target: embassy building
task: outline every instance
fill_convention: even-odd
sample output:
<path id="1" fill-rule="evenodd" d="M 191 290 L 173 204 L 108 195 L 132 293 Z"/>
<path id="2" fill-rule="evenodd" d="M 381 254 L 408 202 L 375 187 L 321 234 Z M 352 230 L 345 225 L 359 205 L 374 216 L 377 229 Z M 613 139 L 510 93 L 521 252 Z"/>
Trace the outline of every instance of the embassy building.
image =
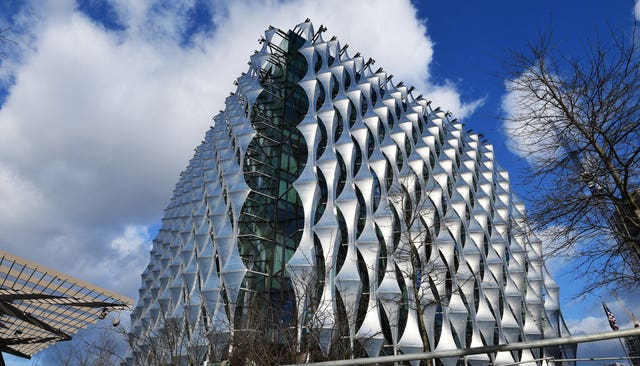
<path id="1" fill-rule="evenodd" d="M 288 31 L 270 27 L 260 41 L 262 49 L 251 56 L 249 69 L 236 80 L 237 88 L 230 96 L 178 181 L 153 245 L 132 319 L 130 364 L 178 363 L 231 360 L 235 363 L 272 364 L 368 357 L 478 347 L 569 335 L 559 308 L 559 288 L 544 267 L 541 241 L 532 235 L 525 221 L 524 206 L 511 191 L 507 172 L 496 163 L 492 146 L 479 135 L 464 130 L 462 124 L 402 83 L 394 84 L 392 76 L 358 53 L 351 57 L 335 37 L 325 42 L 322 25 L 317 32 L 309 20 Z M 485 354 L 436 360 L 436 365 L 479 365 L 526 362 L 546 364 L 545 357 L 575 358 L 575 347 L 562 347 Z M 261 352 L 261 360 L 251 354 Z"/>

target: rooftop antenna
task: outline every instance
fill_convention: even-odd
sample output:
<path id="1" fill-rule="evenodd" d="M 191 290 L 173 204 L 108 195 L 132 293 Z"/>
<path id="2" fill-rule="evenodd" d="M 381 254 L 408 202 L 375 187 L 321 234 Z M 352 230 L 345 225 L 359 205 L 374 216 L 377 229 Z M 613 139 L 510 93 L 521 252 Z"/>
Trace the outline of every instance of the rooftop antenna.
<path id="1" fill-rule="evenodd" d="M 345 44 L 340 50 L 339 54 L 341 55 L 348 49 L 349 45 L 347 44 Z"/>
<path id="2" fill-rule="evenodd" d="M 375 60 L 373 58 L 369 58 L 365 64 L 364 63 L 363 69 L 366 68 L 371 65 L 375 64 Z"/>
<path id="3" fill-rule="evenodd" d="M 320 37 L 321 33 L 325 32 L 328 29 L 323 25 L 321 24 L 319 28 L 315 34 L 314 35 L 312 39 L 313 43 L 314 42 Z"/>

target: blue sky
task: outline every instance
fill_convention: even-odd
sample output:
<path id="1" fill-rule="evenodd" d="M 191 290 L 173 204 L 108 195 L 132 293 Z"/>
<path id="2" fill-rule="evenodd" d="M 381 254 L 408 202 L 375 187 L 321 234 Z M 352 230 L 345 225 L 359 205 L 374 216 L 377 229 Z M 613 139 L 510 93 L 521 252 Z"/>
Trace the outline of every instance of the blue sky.
<path id="1" fill-rule="evenodd" d="M 509 50 L 522 50 L 541 31 L 552 30 L 558 48 L 568 57 L 578 55 L 597 30 L 605 37 L 609 28 L 629 30 L 640 15 L 640 6 L 631 0 L 603 2 L 567 0 L 461 2 L 441 1 L 365 1 L 189 0 L 171 1 L 149 0 L 27 0 L 0 2 L 0 26 L 10 26 L 15 45 L 7 45 L 0 69 L 0 218 L 0 247 L 13 253 L 136 298 L 140 274 L 148 260 L 148 247 L 179 175 L 233 86 L 232 81 L 243 71 L 262 31 L 270 24 L 287 29 L 308 17 L 317 25 L 323 24 L 354 52 L 359 51 L 396 76 L 394 81 L 405 81 L 463 121 L 467 127 L 484 134 L 495 147 L 497 160 L 511 172 L 513 190 L 526 199 L 533 189 L 518 175 L 527 163 L 508 149 L 499 118 L 503 116 L 504 70 Z M 571 264 L 555 258 L 548 263 L 562 289 L 564 315 L 574 333 L 608 330 L 597 295 L 578 300 L 571 299 L 578 287 Z M 580 355 L 621 355 L 621 350 L 615 341 L 581 348 Z M 640 314 L 640 294 L 621 294 L 631 309 Z M 619 319 L 625 319 L 622 309 L 612 301 L 610 306 Z M 12 358 L 7 364 L 23 364 Z"/>

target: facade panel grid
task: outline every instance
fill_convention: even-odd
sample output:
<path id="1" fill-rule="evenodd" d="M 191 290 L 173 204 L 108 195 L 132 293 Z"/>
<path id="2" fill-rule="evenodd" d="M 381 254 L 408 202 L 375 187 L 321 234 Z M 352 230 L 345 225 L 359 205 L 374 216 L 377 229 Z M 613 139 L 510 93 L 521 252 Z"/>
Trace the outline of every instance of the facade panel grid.
<path id="1" fill-rule="evenodd" d="M 307 21 L 286 32 L 272 27 L 265 32 L 261 50 L 251 56 L 250 69 L 237 80 L 237 86 L 178 182 L 152 250 L 150 263 L 142 276 L 141 299 L 132 315 L 132 336 L 143 337 L 164 326 L 167 318 L 184 319 L 185 328 L 203 325 L 225 335 L 208 346 L 233 352 L 233 337 L 250 328 L 275 345 L 290 342 L 300 350 L 314 348 L 325 358 L 337 347 L 347 348 L 351 356 L 361 357 L 481 346 L 568 335 L 559 307 L 559 289 L 544 266 L 541 241 L 532 235 L 526 224 L 524 206 L 511 191 L 507 172 L 495 162 L 493 148 L 478 135 L 463 130 L 462 124 L 401 83 L 394 84 L 391 76 L 358 53 L 351 58 L 335 37 L 327 41 Z M 572 356 L 574 348 L 564 348 L 469 356 L 467 363 L 520 362 L 547 356 Z M 448 366 L 457 360 L 440 360 Z"/>

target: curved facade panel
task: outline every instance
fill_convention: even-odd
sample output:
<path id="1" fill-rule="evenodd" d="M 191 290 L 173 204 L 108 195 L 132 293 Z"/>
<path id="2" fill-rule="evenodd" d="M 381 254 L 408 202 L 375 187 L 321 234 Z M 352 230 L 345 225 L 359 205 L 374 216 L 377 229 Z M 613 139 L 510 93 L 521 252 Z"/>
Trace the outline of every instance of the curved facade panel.
<path id="1" fill-rule="evenodd" d="M 308 21 L 287 32 L 270 27 L 261 40 L 262 49 L 252 56 L 248 72 L 237 79 L 237 86 L 178 182 L 153 245 L 150 262 L 143 274 L 139 301 L 132 315 L 132 339 L 152 338 L 174 318 L 184 334 L 207 334 L 207 351 L 223 359 L 240 348 L 238 339 L 249 330 L 260 333 L 265 343 L 294 345 L 294 353 L 317 357 L 360 357 L 484 346 L 568 335 L 559 307 L 559 289 L 544 267 L 541 241 L 531 235 L 524 221 L 524 207 L 511 191 L 507 172 L 495 162 L 492 146 L 475 134 L 465 132 L 461 124 L 401 83 L 394 84 L 391 76 L 358 54 L 351 58 L 335 37 L 326 42 Z M 511 363 L 571 354 L 572 349 L 550 349 L 471 356 L 465 361 L 472 364 Z M 456 359 L 438 362 L 455 365 Z M 137 356 L 149 349 L 142 346 Z"/>

